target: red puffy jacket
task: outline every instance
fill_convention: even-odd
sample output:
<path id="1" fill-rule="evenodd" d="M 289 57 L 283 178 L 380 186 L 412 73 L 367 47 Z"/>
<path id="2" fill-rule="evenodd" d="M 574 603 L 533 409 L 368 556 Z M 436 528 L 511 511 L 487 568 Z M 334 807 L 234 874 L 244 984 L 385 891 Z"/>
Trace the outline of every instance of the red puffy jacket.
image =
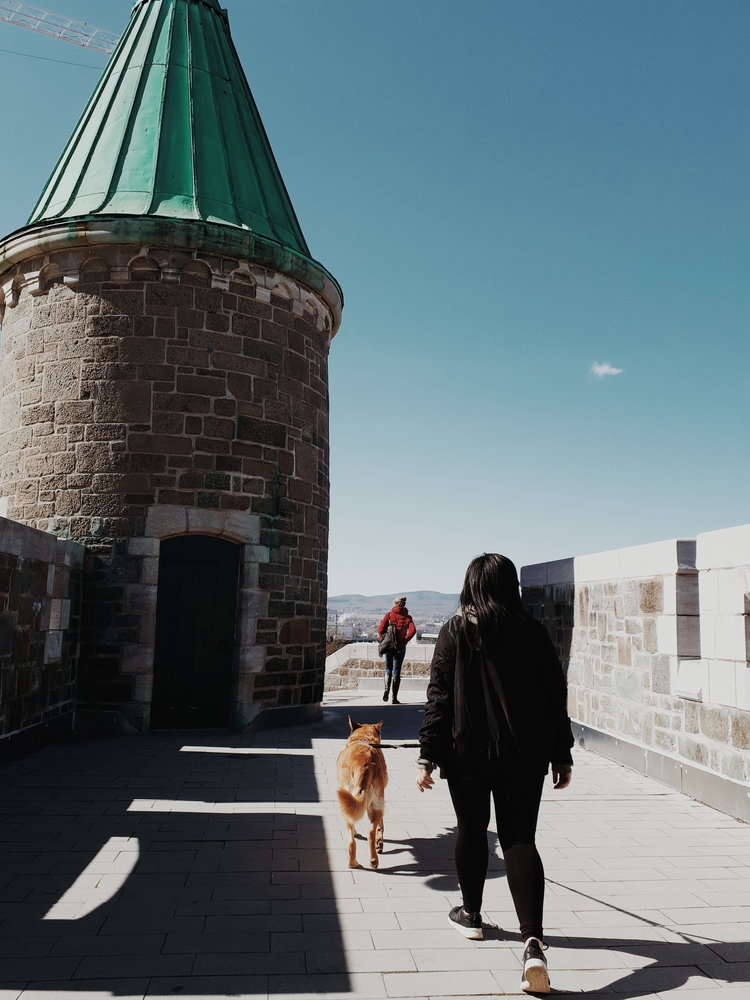
<path id="1" fill-rule="evenodd" d="M 416 628 L 412 618 L 409 614 L 406 607 L 401 607 L 396 605 L 383 618 L 378 628 L 378 634 L 381 638 L 386 630 L 389 624 L 394 624 L 398 640 L 400 644 L 405 646 L 416 633 Z"/>

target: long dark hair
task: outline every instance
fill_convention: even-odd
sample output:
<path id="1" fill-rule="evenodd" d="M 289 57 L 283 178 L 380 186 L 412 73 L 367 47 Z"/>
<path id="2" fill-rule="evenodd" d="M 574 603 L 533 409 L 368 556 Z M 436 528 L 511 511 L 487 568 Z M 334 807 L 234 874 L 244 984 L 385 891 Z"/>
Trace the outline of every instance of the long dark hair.
<path id="1" fill-rule="evenodd" d="M 475 623 L 480 645 L 487 645 L 502 627 L 509 622 L 527 617 L 521 601 L 519 580 L 515 564 L 508 558 L 498 553 L 485 553 L 472 560 L 467 569 L 460 597 L 460 606 L 464 621 L 468 625 Z"/>

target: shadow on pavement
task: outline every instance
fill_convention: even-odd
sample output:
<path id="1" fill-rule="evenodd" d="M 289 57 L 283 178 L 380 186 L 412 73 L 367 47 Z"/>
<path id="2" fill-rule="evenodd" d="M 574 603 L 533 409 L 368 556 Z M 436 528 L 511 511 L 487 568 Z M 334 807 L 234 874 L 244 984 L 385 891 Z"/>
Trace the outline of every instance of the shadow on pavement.
<path id="1" fill-rule="evenodd" d="M 294 804 L 318 801 L 311 745 L 305 729 L 293 748 L 280 749 L 261 733 L 261 739 L 223 731 L 174 732 L 82 742 L 47 749 L 2 768 L 3 810 L 0 819 L 0 990 L 32 986 L 53 993 L 106 991 L 115 996 L 137 993 L 267 994 L 270 974 L 277 989 L 300 994 L 310 993 L 303 919 L 304 912 L 328 914 L 320 946 L 344 953 L 321 816 L 295 813 Z M 339 968 L 334 987 L 347 992 L 349 981 L 346 968 Z M 314 879 L 314 900 L 303 899 L 303 885 Z M 302 874 L 305 865 L 314 869 L 314 875 Z"/>

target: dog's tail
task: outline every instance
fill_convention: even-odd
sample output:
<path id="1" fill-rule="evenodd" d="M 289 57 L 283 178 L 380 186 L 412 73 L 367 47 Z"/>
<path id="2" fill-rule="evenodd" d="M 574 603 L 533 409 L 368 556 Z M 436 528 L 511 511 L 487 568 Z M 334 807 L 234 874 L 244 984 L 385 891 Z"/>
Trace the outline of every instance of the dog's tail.
<path id="1" fill-rule="evenodd" d="M 343 789 L 338 789 L 338 797 L 341 809 L 344 815 L 349 819 L 355 821 L 359 820 L 364 814 L 365 810 L 365 796 L 361 789 L 357 796 L 352 794 L 348 791 Z"/>

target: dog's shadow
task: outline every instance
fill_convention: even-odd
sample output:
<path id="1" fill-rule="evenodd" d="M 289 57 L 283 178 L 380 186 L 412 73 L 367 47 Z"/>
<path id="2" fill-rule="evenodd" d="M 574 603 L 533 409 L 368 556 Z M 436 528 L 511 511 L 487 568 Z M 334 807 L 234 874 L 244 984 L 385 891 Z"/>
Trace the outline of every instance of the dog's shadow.
<path id="1" fill-rule="evenodd" d="M 429 887 L 437 891 L 446 892 L 459 891 L 454 859 L 456 828 L 445 828 L 434 837 L 424 838 L 415 837 L 402 839 L 390 838 L 386 832 L 383 856 L 409 853 L 412 859 L 399 862 L 386 870 L 389 875 L 399 877 L 412 877 L 417 876 L 425 880 Z M 498 841 L 495 834 L 488 832 L 488 849 L 489 858 L 487 880 L 505 878 L 505 868 L 502 858 L 498 853 Z"/>

